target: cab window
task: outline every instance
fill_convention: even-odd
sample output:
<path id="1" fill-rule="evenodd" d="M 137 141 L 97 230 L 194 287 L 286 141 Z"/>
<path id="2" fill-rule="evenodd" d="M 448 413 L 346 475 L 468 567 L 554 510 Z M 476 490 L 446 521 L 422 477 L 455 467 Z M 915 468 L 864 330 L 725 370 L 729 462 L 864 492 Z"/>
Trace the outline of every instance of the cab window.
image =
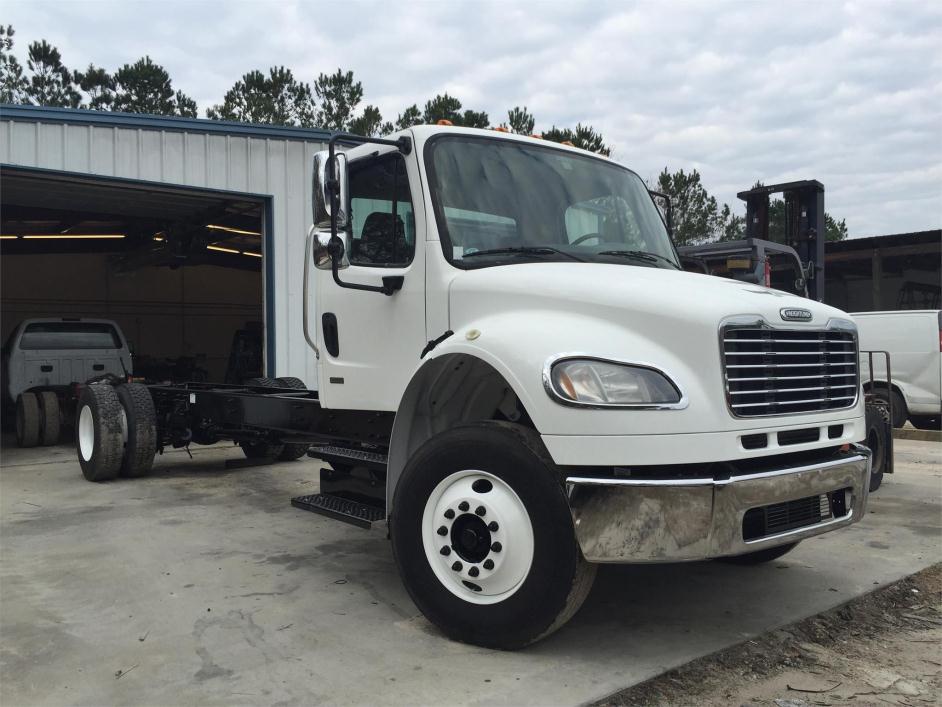
<path id="1" fill-rule="evenodd" d="M 415 246 L 415 225 L 412 201 L 404 160 L 398 152 L 378 157 L 367 157 L 350 164 L 350 190 L 351 242 L 349 258 L 351 264 L 378 267 L 401 267 L 409 264 L 413 258 Z"/>

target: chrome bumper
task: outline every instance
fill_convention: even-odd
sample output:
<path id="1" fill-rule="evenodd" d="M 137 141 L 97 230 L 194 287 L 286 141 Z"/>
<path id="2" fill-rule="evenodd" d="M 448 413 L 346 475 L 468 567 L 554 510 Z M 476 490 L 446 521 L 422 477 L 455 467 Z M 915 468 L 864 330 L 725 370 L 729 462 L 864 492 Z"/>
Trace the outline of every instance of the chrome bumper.
<path id="1" fill-rule="evenodd" d="M 600 563 L 667 562 L 698 560 L 744 553 L 793 542 L 852 524 L 862 518 L 866 508 L 870 469 L 870 449 L 853 444 L 852 453 L 839 459 L 805 466 L 784 468 L 720 480 L 710 478 L 654 480 L 619 478 L 567 477 L 566 484 L 577 540 L 587 560 Z M 743 518 L 750 509 L 826 494 L 841 489 L 850 489 L 846 504 L 846 515 L 824 519 L 815 524 L 746 541 L 743 534 Z"/>

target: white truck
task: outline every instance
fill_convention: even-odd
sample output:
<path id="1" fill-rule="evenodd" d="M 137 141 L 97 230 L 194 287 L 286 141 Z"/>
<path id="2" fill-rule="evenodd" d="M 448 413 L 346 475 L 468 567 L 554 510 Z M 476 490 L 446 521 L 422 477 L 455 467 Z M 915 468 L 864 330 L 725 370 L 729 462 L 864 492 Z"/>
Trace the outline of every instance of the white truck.
<path id="1" fill-rule="evenodd" d="M 77 318 L 34 318 L 23 321 L 13 329 L 2 349 L 2 391 L 4 408 L 15 415 L 16 439 L 20 447 L 49 446 L 58 444 L 61 430 L 70 425 L 75 406 L 77 385 L 105 376 L 127 377 L 131 370 L 131 354 L 123 332 L 114 321 L 103 319 Z"/>
<path id="2" fill-rule="evenodd" d="M 871 381 L 868 359 L 860 358 L 864 390 L 885 401 L 892 401 L 893 427 L 902 427 L 908 419 L 916 428 L 939 430 L 942 417 L 942 310 L 908 310 L 853 313 L 852 317 L 857 323 L 862 350 L 885 351 L 890 354 L 892 380 L 888 381 L 885 359 L 875 355 L 873 376 Z"/>
<path id="3" fill-rule="evenodd" d="M 303 265 L 304 331 L 317 363 L 318 391 L 305 390 L 298 379 L 259 379 L 244 387 L 205 384 L 137 386 L 122 400 L 110 385 L 89 385 L 80 401 L 78 453 L 85 477 L 97 481 L 148 472 L 155 448 L 230 439 L 261 460 L 305 453 L 324 461 L 319 493 L 293 499 L 293 505 L 361 526 L 386 525 L 402 580 L 419 609 L 449 637 L 490 647 L 518 649 L 563 626 L 585 599 L 599 563 L 676 562 L 720 558 L 750 564 L 778 558 L 804 539 L 856 523 L 866 511 L 870 470 L 859 377 L 856 327 L 847 314 L 828 306 L 763 287 L 683 272 L 664 223 L 640 177 L 618 163 L 575 148 L 495 131 L 421 125 L 382 140 L 338 134 L 314 160 L 314 220 Z"/>

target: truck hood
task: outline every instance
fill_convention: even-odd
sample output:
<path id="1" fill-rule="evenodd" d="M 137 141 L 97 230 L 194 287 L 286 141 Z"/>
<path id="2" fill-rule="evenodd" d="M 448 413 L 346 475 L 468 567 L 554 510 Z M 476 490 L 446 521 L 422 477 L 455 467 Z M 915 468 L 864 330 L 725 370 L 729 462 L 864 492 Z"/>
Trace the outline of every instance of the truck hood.
<path id="1" fill-rule="evenodd" d="M 713 330 L 725 316 L 737 314 L 754 314 L 762 316 L 771 323 L 784 324 L 780 311 L 785 308 L 800 308 L 812 311 L 812 320 L 797 326 L 823 327 L 830 318 L 849 318 L 846 314 L 832 307 L 784 292 L 724 278 L 659 268 L 612 264 L 575 263 L 526 263 L 464 271 L 452 281 L 450 296 L 453 314 L 474 314 L 468 310 L 547 309 L 611 319 L 616 322 L 636 325 L 652 317 L 662 322 L 710 324 Z M 460 320 L 451 324 L 460 326 Z"/>

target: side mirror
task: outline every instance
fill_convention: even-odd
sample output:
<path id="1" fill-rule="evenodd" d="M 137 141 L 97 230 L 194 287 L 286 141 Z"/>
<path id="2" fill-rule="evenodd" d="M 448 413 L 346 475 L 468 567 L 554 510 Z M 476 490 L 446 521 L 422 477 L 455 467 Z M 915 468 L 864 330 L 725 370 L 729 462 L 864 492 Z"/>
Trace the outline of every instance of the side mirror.
<path id="1" fill-rule="evenodd" d="M 347 215 L 345 210 L 348 203 L 348 186 L 347 163 L 346 155 L 342 153 L 335 153 L 333 160 L 333 171 L 328 168 L 329 158 L 329 151 L 325 150 L 315 154 L 313 164 L 312 202 L 314 223 L 318 230 L 331 230 L 331 218 L 334 214 L 334 204 L 336 204 L 337 230 L 345 230 L 347 226 Z M 331 193 L 332 188 L 336 188 L 337 194 L 335 199 Z"/>
<path id="2" fill-rule="evenodd" d="M 350 266 L 345 242 L 346 232 L 340 232 L 335 239 L 332 235 L 329 226 L 325 229 L 317 228 L 314 233 L 315 242 L 313 252 L 313 258 L 316 269 L 331 271 L 335 257 L 340 270 Z"/>

